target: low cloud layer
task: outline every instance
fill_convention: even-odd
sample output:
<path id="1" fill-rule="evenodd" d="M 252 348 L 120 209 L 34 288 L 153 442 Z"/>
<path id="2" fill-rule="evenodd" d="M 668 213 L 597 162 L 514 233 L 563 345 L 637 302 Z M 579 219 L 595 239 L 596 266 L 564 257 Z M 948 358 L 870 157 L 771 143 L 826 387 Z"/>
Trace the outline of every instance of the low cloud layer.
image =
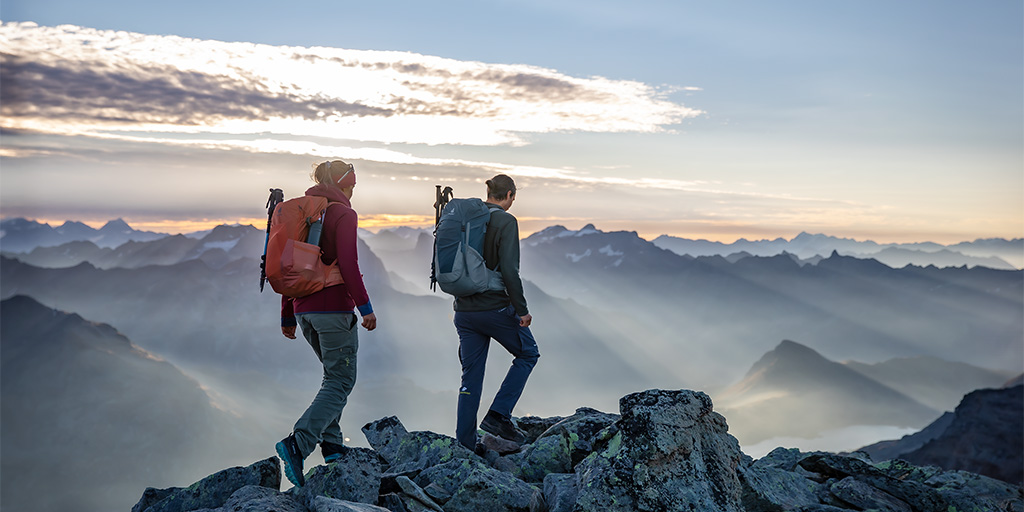
<path id="1" fill-rule="evenodd" d="M 0 29 L 3 128 L 63 134 L 100 134 L 121 129 L 184 133 L 279 134 L 308 135 L 386 143 L 465 144 L 489 145 L 522 143 L 522 134 L 561 131 L 619 132 L 660 132 L 702 112 L 665 99 L 668 92 L 639 82 L 568 76 L 553 70 L 529 66 L 467 62 L 402 52 L 360 51 L 331 48 L 305 48 L 222 42 L 89 29 L 75 26 L 40 27 L 32 23 L 4 23 Z"/>

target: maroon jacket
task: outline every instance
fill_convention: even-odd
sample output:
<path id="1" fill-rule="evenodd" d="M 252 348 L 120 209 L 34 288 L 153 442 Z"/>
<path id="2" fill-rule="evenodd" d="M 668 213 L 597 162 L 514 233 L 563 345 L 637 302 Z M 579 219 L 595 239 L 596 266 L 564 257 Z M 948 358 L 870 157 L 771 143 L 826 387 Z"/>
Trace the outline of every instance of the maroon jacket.
<path id="1" fill-rule="evenodd" d="M 358 265 L 357 248 L 357 233 L 358 217 L 349 200 L 337 187 L 321 184 L 312 187 L 306 191 L 304 195 L 326 197 L 330 201 L 325 217 L 320 243 L 323 253 L 322 259 L 326 264 L 336 260 L 345 283 L 327 288 L 305 297 L 294 299 L 282 296 L 282 326 L 296 326 L 295 315 L 307 313 L 352 313 L 357 308 L 363 317 L 373 312 Z"/>

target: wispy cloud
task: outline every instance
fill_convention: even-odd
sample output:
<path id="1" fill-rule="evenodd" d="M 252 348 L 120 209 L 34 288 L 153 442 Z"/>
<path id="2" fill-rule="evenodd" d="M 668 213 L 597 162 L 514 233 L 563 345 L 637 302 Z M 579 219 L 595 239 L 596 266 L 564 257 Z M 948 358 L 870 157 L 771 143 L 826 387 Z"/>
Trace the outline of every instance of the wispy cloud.
<path id="1" fill-rule="evenodd" d="M 92 135 L 115 130 L 203 133 L 304 135 L 386 143 L 467 144 L 481 145 L 522 144 L 524 134 L 563 131 L 618 132 L 660 132 L 702 112 L 666 99 L 669 92 L 639 82 L 598 77 L 578 78 L 540 67 L 461 61 L 412 53 L 259 45 L 98 30 L 73 26 L 41 27 L 31 23 L 6 23 L 0 26 L 0 63 L 3 79 L 0 100 L 3 128 L 62 134 Z"/>

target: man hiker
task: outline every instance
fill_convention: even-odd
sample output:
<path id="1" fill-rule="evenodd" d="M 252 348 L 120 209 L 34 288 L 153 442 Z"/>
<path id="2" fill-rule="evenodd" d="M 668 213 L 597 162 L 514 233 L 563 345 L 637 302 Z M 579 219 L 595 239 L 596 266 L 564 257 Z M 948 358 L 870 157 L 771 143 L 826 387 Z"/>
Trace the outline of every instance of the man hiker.
<path id="1" fill-rule="evenodd" d="M 327 287 L 310 295 L 294 299 L 282 296 L 282 333 L 286 338 L 295 339 L 297 325 L 323 366 L 323 378 L 321 388 L 310 405 L 295 424 L 292 434 L 276 444 L 276 451 L 284 463 L 286 476 L 296 486 L 304 485 L 303 462 L 319 442 L 324 460 L 329 463 L 339 458 L 344 448 L 339 420 L 356 380 L 356 358 L 358 346 L 356 308 L 362 318 L 361 325 L 369 331 L 376 329 L 376 319 L 358 266 L 357 255 L 357 215 L 350 202 L 357 181 L 353 165 L 338 160 L 319 163 L 311 177 L 317 184 L 305 191 L 305 195 L 326 197 L 329 201 L 324 218 L 320 242 L 324 263 L 336 260 L 345 283 Z"/>
<path id="2" fill-rule="evenodd" d="M 493 290 L 456 298 L 454 304 L 454 322 L 460 338 L 459 356 L 462 364 L 462 377 L 458 404 L 456 436 L 460 443 L 474 451 L 477 447 L 477 420 L 489 343 L 493 337 L 515 358 L 480 427 L 484 431 L 520 444 L 524 442 L 524 435 L 511 422 L 511 413 L 522 393 L 528 378 L 539 357 L 538 347 L 529 328 L 532 321 L 524 295 L 522 280 L 519 275 L 520 250 L 517 218 L 507 212 L 516 198 L 516 187 L 512 178 L 502 174 L 487 181 L 487 206 L 491 211 L 484 242 L 483 255 L 488 268 L 500 272 L 505 286 L 505 290 Z"/>

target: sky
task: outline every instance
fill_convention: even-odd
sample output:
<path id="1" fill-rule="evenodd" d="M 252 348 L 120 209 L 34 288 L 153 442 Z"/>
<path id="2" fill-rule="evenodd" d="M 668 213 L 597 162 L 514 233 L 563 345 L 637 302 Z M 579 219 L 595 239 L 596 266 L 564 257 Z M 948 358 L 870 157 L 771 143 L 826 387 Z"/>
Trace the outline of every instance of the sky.
<path id="1" fill-rule="evenodd" d="M 552 225 L 634 231 L 649 240 L 662 234 L 720 241 L 795 237 L 800 231 L 884 242 L 959 242 L 991 237 L 1024 238 L 1024 5 L 1020 1 L 694 2 L 679 1 L 294 2 L 242 1 L 150 3 L 113 0 L 4 0 L 0 13 L 0 217 L 27 217 L 56 225 L 71 219 L 97 226 L 120 217 L 137 229 L 185 233 L 228 222 L 265 226 L 268 188 L 282 188 L 289 198 L 308 188 L 312 166 L 329 158 L 354 163 L 358 182 L 353 202 L 364 228 L 431 225 L 435 185 L 452 186 L 457 197 L 482 196 L 485 180 L 500 172 L 513 176 L 520 188 L 513 209 L 524 235 Z"/>

